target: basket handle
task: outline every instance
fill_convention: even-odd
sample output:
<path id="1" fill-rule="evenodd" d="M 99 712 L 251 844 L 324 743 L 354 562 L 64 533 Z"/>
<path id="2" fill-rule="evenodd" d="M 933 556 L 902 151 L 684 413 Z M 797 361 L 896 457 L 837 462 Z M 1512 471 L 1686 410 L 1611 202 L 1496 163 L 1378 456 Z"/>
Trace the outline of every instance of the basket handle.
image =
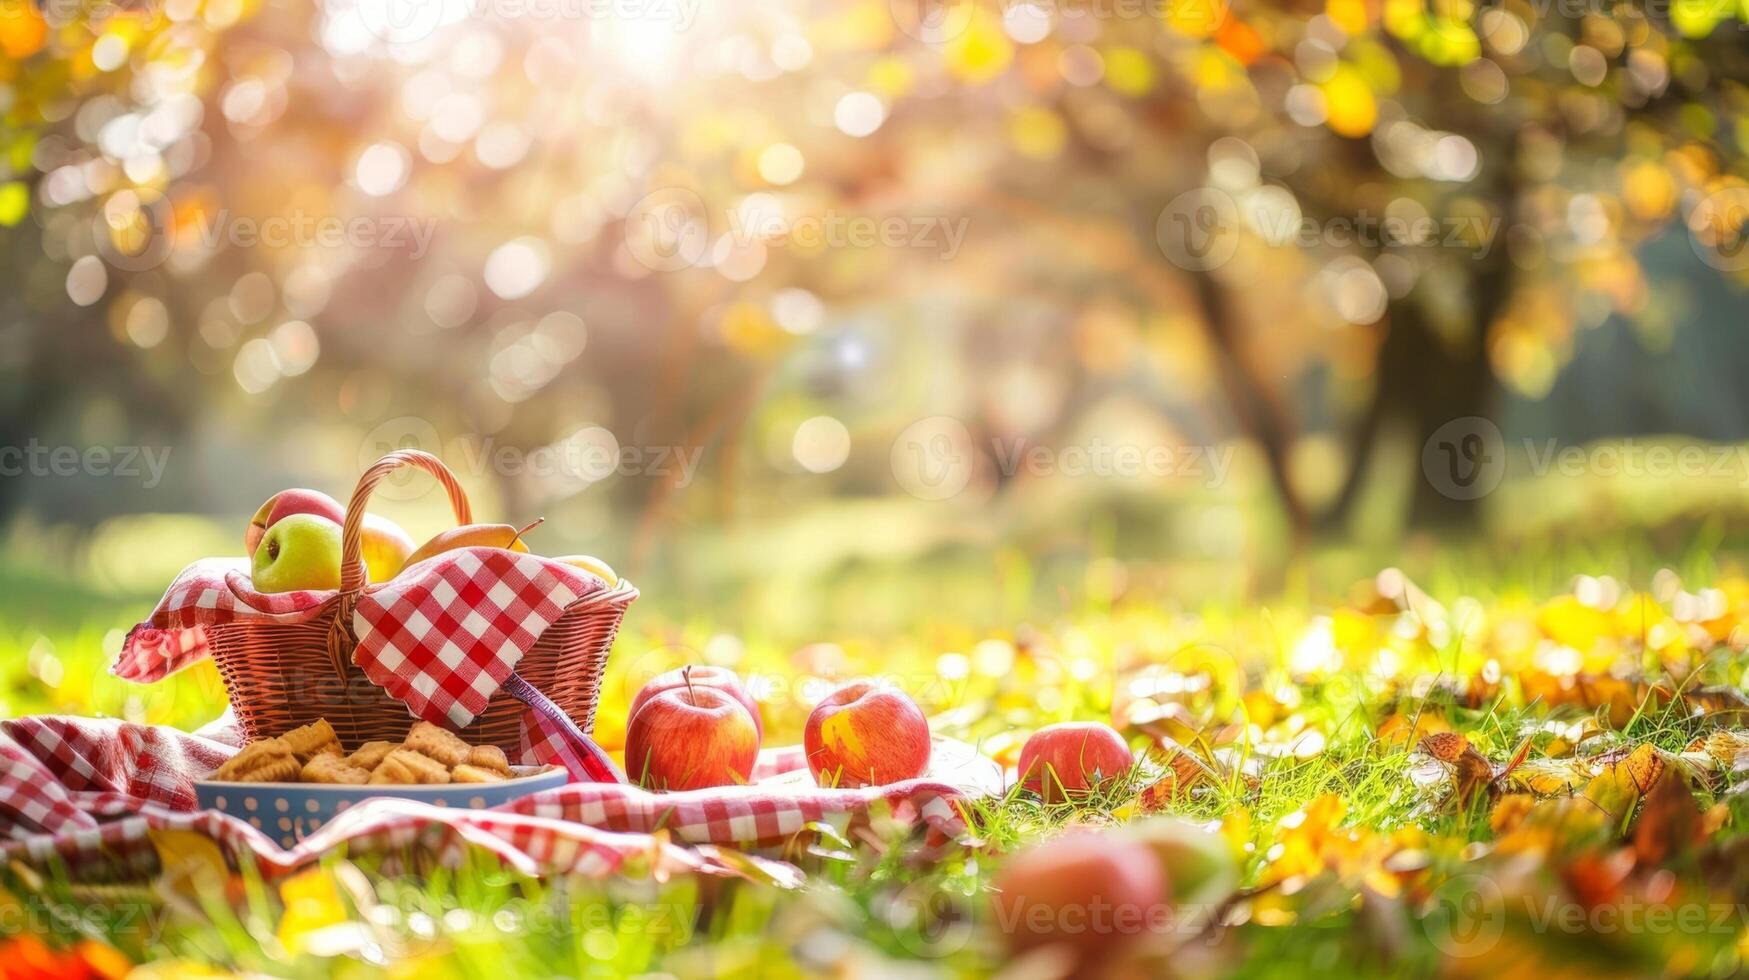
<path id="1" fill-rule="evenodd" d="M 361 553 L 362 524 L 368 501 L 377 484 L 401 466 L 414 466 L 432 475 L 445 488 L 458 525 L 473 524 L 470 502 L 452 471 L 435 455 L 416 449 L 402 449 L 387 453 L 362 474 L 345 512 L 340 590 L 343 595 L 357 593 L 366 583 L 366 572 Z"/>

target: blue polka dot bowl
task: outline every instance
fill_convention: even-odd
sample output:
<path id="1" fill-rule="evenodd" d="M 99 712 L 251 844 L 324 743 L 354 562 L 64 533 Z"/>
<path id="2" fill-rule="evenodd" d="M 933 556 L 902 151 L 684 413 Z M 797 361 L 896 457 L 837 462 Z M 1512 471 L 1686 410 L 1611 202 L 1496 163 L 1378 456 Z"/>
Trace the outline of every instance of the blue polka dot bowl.
<path id="1" fill-rule="evenodd" d="M 411 800 L 439 807 L 480 809 L 498 806 L 523 796 L 565 785 L 568 774 L 561 768 L 513 767 L 516 776 L 503 782 L 429 785 L 379 785 L 369 786 L 292 783 L 232 782 L 196 780 L 195 787 L 199 809 L 213 809 L 244 820 L 288 848 L 340 813 L 368 799 L 386 797 Z"/>

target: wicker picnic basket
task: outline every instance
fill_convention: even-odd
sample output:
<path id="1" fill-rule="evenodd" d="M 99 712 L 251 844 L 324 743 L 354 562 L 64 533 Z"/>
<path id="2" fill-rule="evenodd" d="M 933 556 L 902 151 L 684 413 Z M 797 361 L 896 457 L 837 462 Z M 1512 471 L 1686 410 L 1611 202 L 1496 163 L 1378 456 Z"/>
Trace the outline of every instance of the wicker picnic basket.
<path id="1" fill-rule="evenodd" d="M 293 624 L 232 623 L 206 627 L 207 637 L 240 726 L 249 741 L 274 736 L 325 717 L 348 748 L 377 738 L 399 742 L 412 722 L 407 708 L 368 680 L 350 658 L 356 641 L 351 626 L 353 606 L 367 581 L 361 556 L 362 521 L 371 492 L 384 477 L 402 466 L 415 466 L 433 475 L 447 492 L 457 524 L 473 523 L 470 503 L 452 472 L 435 456 L 416 450 L 399 450 L 385 455 L 362 474 L 345 513 L 341 588 L 309 621 Z M 519 674 L 553 700 L 585 733 L 591 730 L 606 660 L 627 606 L 639 593 L 623 579 L 616 587 L 577 599 L 541 636 L 516 667 Z M 519 750 L 524 704 L 500 690 L 490 701 L 487 710 L 458 732 L 470 742 L 496 744 L 514 758 Z"/>

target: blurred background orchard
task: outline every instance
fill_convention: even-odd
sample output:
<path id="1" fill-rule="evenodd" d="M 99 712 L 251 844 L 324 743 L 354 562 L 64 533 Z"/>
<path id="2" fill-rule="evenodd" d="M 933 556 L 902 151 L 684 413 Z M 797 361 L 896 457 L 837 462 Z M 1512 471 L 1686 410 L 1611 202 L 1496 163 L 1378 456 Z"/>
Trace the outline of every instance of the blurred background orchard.
<path id="1" fill-rule="evenodd" d="M 1422 576 L 1462 553 L 1491 568 L 1625 539 L 1608 561 L 1723 560 L 1749 521 L 1749 248 L 1749 4 L 1739 0 L 814 0 L 42 0 L 0 0 L 0 620 L 16 650 L 42 656 L 39 628 L 96 621 L 72 643 L 110 648 L 189 559 L 238 552 L 248 515 L 275 490 L 301 484 L 346 498 L 365 464 L 401 445 L 436 451 L 461 475 L 483 520 L 547 520 L 531 539 L 538 552 L 598 554 L 645 589 L 627 629 L 672 629 L 664 643 L 714 643 L 683 626 L 693 616 L 797 644 L 950 622 L 988 628 L 1083 602 L 1249 603 L 1290 591 L 1323 596 L 1388 563 Z M 442 494 L 421 475 L 383 488 L 372 505 L 423 538 L 448 522 Z"/>

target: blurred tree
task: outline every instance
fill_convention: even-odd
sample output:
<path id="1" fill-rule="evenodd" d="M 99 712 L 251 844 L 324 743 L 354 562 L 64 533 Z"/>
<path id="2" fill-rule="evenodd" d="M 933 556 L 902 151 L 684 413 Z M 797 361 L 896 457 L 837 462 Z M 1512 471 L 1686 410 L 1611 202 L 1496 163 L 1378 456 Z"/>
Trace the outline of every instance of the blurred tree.
<path id="1" fill-rule="evenodd" d="M 1574 5 L 1346 0 L 1322 4 L 993 4 L 699 7 L 691 21 L 473 13 L 453 23 L 384 24 L 366 0 L 317 8 L 174 2 L 134 16 L 107 9 L 54 26 L 25 14 L 4 20 L 8 161 L 0 221 L 38 223 L 43 254 L 60 263 L 97 257 L 102 282 L 66 281 L 71 300 L 100 300 L 120 340 L 149 362 L 195 368 L 236 412 L 342 418 L 372 431 L 408 415 L 438 434 L 469 432 L 516 447 L 577 447 L 607 429 L 628 445 L 719 448 L 717 516 L 726 515 L 754 457 L 809 470 L 788 439 L 803 419 L 831 410 L 880 446 L 921 414 L 963 415 L 992 486 L 1020 476 L 987 457 L 993 441 L 1058 444 L 1121 398 L 1146 403 L 1177 440 L 1210 444 L 1235 431 L 1257 446 L 1298 540 L 1347 518 L 1390 430 L 1420 446 L 1447 419 L 1491 413 L 1500 388 L 1540 396 L 1598 311 L 1637 315 L 1647 306 L 1635 245 L 1680 216 L 1704 255 L 1729 272 L 1742 225 L 1746 60 L 1735 7 L 1685 0 L 1666 11 L 1601 0 Z M 1469 521 L 1474 507 L 1418 479 L 1409 519 L 1419 525 Z M 499 473 L 512 500 L 561 500 L 593 479 Z M 677 507 L 674 475 L 622 485 L 650 520 Z M 1339 446 L 1334 480 L 1309 463 L 1319 440 Z M 847 486 L 891 492 L 877 467 Z"/>

